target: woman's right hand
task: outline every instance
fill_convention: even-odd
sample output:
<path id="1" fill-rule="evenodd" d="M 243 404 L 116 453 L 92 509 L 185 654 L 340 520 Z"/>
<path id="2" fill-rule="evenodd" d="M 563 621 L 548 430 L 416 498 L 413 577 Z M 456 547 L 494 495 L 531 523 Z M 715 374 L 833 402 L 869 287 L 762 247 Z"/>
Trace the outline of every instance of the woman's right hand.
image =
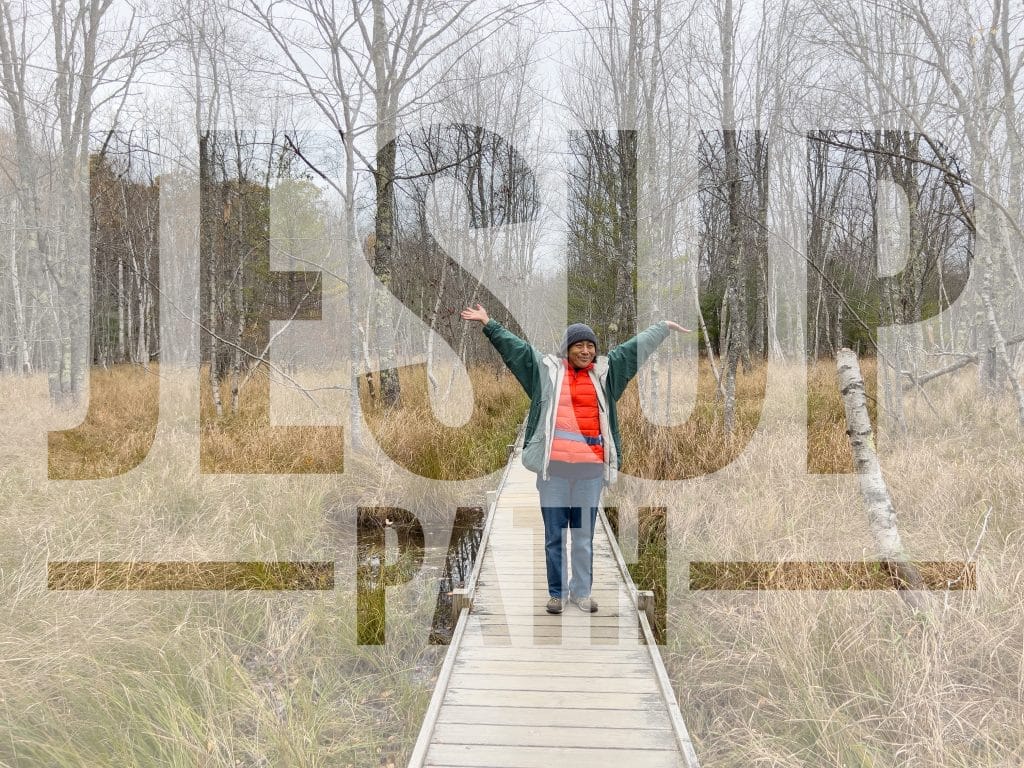
<path id="1" fill-rule="evenodd" d="M 488 323 L 490 318 L 486 310 L 478 303 L 475 308 L 467 307 L 459 314 L 463 320 L 473 321 L 477 321 L 484 325 Z"/>

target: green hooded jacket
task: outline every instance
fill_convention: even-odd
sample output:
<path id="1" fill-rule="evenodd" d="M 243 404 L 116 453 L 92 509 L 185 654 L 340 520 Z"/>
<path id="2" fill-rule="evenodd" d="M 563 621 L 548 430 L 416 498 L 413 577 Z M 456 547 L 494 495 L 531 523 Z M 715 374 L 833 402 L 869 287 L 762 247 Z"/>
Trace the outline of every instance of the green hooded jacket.
<path id="1" fill-rule="evenodd" d="M 546 480 L 554 432 L 555 411 L 565 372 L 564 357 L 542 353 L 492 319 L 484 326 L 483 331 L 530 398 L 530 405 L 524 436 L 523 465 Z M 652 326 L 611 350 L 607 356 L 598 356 L 589 372 L 598 397 L 600 428 L 605 448 L 604 482 L 609 486 L 616 481 L 621 462 L 621 448 L 616 403 L 639 368 L 671 332 L 664 321 Z"/>

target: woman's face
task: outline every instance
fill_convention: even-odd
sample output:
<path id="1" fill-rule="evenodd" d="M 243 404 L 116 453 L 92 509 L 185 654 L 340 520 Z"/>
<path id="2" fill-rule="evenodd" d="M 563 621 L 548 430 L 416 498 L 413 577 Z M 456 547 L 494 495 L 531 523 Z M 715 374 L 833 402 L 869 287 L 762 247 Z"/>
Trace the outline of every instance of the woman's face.
<path id="1" fill-rule="evenodd" d="M 590 364 L 596 357 L 596 348 L 592 341 L 585 340 L 574 343 L 567 349 L 567 357 L 571 365 L 577 368 L 583 368 Z"/>

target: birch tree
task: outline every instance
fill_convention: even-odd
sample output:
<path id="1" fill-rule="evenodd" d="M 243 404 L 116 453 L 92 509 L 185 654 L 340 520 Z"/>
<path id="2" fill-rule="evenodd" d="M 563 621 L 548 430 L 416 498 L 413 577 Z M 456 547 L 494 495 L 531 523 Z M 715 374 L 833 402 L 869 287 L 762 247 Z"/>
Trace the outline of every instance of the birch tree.
<path id="1" fill-rule="evenodd" d="M 0 97 L 9 111 L 15 156 L 8 174 L 13 178 L 22 227 L 18 237 L 29 263 L 40 267 L 32 292 L 47 304 L 45 358 L 51 403 L 76 403 L 84 390 L 88 361 L 88 264 L 84 249 L 89 143 L 94 115 L 102 107 L 115 116 L 141 64 L 158 50 L 145 35 L 134 8 L 113 7 L 112 0 L 60 0 L 50 3 L 4 3 L 0 8 Z"/>
<path id="2" fill-rule="evenodd" d="M 1016 107 L 1022 58 L 1011 50 L 1009 38 L 1022 16 L 1003 0 L 974 5 L 948 6 L 940 14 L 917 0 L 903 0 L 890 9 L 856 11 L 827 4 L 820 7 L 821 16 L 860 71 L 868 96 L 923 136 L 940 124 L 948 148 L 930 142 L 930 149 L 956 195 L 976 240 L 971 288 L 975 307 L 971 332 L 978 351 L 980 381 L 988 392 L 996 391 L 1002 382 L 1009 383 L 1024 425 L 1024 392 L 1007 343 L 1018 320 L 1020 296 L 1024 293 L 1018 250 L 1012 244 L 1021 234 L 1019 117 Z M 966 173 L 951 159 L 951 151 L 967 156 Z M 904 55 L 909 44 L 921 53 L 913 57 Z"/>
<path id="3" fill-rule="evenodd" d="M 288 0 L 263 8 L 251 2 L 246 11 L 268 33 L 289 64 L 285 74 L 316 107 L 344 144 L 344 182 L 334 186 L 343 199 L 351 237 L 349 253 L 357 254 L 355 173 L 359 167 L 370 169 L 374 186 L 373 235 L 369 258 L 380 290 L 388 290 L 392 284 L 395 241 L 395 142 L 401 121 L 412 117 L 428 98 L 430 82 L 442 82 L 456 62 L 450 59 L 438 66 L 445 54 L 458 48 L 468 50 L 467 42 L 482 40 L 526 10 L 525 4 L 488 9 L 470 0 L 454 0 L 439 3 L 426 0 L 357 0 L 345 11 L 320 0 Z M 388 407 L 399 404 L 401 393 L 396 371 L 394 344 L 381 343 L 380 401 Z M 380 342 L 389 337 L 394 325 L 393 304 L 389 296 L 374 301 L 376 334 Z"/>

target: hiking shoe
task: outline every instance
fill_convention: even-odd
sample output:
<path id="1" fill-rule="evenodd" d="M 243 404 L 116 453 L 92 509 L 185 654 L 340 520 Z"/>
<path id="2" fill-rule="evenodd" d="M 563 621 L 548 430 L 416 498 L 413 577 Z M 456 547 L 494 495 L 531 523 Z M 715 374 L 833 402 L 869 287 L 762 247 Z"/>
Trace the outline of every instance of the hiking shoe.
<path id="1" fill-rule="evenodd" d="M 546 611 L 551 614 L 561 614 L 563 610 L 563 604 L 561 599 L 557 597 L 551 597 L 546 605 Z"/>
<path id="2" fill-rule="evenodd" d="M 582 598 L 570 595 L 569 600 L 572 604 L 576 605 L 579 609 L 585 612 L 594 613 L 598 612 L 598 604 L 592 597 L 582 597 Z"/>

